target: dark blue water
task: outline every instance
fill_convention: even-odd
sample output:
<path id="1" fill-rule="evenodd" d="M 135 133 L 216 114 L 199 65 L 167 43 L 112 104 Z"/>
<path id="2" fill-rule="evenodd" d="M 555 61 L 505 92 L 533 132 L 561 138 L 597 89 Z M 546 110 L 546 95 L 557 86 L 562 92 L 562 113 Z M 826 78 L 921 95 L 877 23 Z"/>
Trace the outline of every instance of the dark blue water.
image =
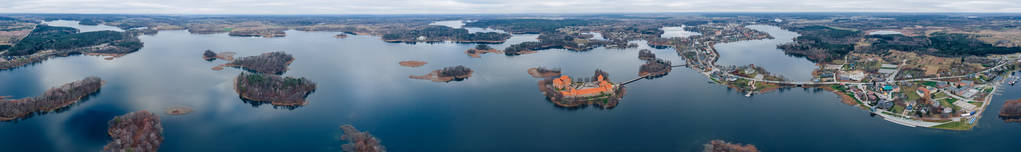
<path id="1" fill-rule="evenodd" d="M 833 93 L 798 88 L 746 97 L 725 87 L 710 83 L 699 73 L 686 69 L 676 69 L 666 77 L 629 83 L 627 94 L 618 106 L 612 109 L 585 108 L 573 110 L 558 108 L 544 99 L 537 89 L 536 80 L 526 73 L 527 68 L 539 66 L 562 68 L 568 76 L 590 76 L 595 68 L 608 71 L 613 81 L 624 81 L 636 77 L 641 61 L 637 59 L 637 49 L 597 49 L 586 52 L 549 50 L 534 54 L 510 57 L 489 53 L 479 58 L 470 58 L 463 52 L 475 45 L 450 43 L 430 44 L 406 44 L 386 43 L 372 36 L 352 36 L 345 39 L 332 38 L 337 33 L 288 31 L 284 38 L 246 38 L 230 37 L 225 34 L 196 35 L 181 31 L 161 31 L 158 35 L 140 37 L 146 44 L 140 51 L 110 61 L 91 56 L 79 56 L 56 58 L 31 66 L 0 72 L 0 93 L 17 97 L 36 96 L 47 88 L 94 75 L 107 81 L 101 92 L 64 112 L 44 114 L 17 122 L 0 122 L 0 147 L 5 151 L 96 151 L 111 139 L 106 134 L 106 122 L 115 116 L 134 111 L 145 110 L 160 113 L 165 131 L 161 151 L 339 151 L 340 125 L 350 124 L 376 135 L 390 151 L 694 151 L 710 140 L 719 139 L 756 145 L 763 151 L 1014 151 L 1021 139 L 1021 125 L 1005 123 L 994 116 L 1005 99 L 1021 98 L 1021 89 L 1009 86 L 1001 96 L 995 96 L 991 107 L 973 131 L 948 131 L 900 126 L 869 115 L 861 109 L 843 104 Z M 225 61 L 206 62 L 199 57 L 205 49 L 238 52 L 238 56 L 249 56 L 271 51 L 285 51 L 297 58 L 285 76 L 304 77 L 319 83 L 317 91 L 309 96 L 310 104 L 293 110 L 279 109 L 266 105 L 256 107 L 242 102 L 232 88 L 232 80 L 241 70 L 231 68 L 214 72 L 210 68 Z M 436 69 L 462 64 L 475 70 L 475 74 L 467 80 L 447 83 L 408 79 L 409 75 L 424 74 Z M 163 109 L 175 106 L 191 106 L 196 112 L 181 116 L 164 115 Z M 430 63 L 420 68 L 401 67 L 396 63 L 403 60 L 422 60 Z M 680 63 L 673 49 L 652 51 L 661 57 Z M 514 41 L 535 40 L 531 37 L 515 37 Z"/>

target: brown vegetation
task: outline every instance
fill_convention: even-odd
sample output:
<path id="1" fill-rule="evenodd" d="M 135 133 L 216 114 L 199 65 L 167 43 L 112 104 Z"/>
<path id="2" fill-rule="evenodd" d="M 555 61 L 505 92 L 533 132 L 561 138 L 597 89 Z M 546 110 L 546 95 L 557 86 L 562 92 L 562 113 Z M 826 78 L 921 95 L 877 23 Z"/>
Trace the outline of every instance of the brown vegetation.
<path id="1" fill-rule="evenodd" d="M 721 140 L 713 140 L 708 143 L 704 145 L 704 152 L 758 152 L 757 148 L 753 145 L 748 144 L 742 145 L 738 143 L 731 143 Z"/>
<path id="2" fill-rule="evenodd" d="M 380 145 L 380 140 L 375 137 L 368 132 L 362 132 L 357 129 L 351 125 L 344 125 L 340 127 L 345 134 L 341 136 L 341 140 L 347 141 L 348 143 L 341 146 L 343 151 L 350 152 L 381 152 L 386 151 L 384 146 Z"/>
<path id="3" fill-rule="evenodd" d="M 1021 122 L 1021 99 L 1017 99 L 1013 100 L 1009 100 L 1005 102 L 1001 109 L 998 117 L 1008 122 Z"/>
<path id="4" fill-rule="evenodd" d="M 476 47 L 468 50 L 465 53 L 470 56 L 474 58 L 480 58 L 482 54 L 492 53 L 496 53 L 503 54 L 503 51 L 492 48 L 487 45 L 477 45 Z"/>
<path id="5" fill-rule="evenodd" d="M 124 115 L 115 117 L 115 118 L 109 121 L 109 126 L 108 133 L 114 140 L 104 146 L 103 151 L 108 152 L 137 151 L 158 151 L 161 143 L 164 139 L 162 135 L 163 129 L 159 117 L 152 113 L 142 110 L 144 111 L 134 112 Z"/>
<path id="6" fill-rule="evenodd" d="M 549 78 L 559 76 L 561 75 L 561 70 L 559 69 L 548 69 L 543 67 L 540 67 L 536 68 L 531 68 L 526 71 L 533 77 L 536 78 Z"/>
<path id="7" fill-rule="evenodd" d="M 447 67 L 439 70 L 435 70 L 429 73 L 424 75 L 414 76 L 410 76 L 408 77 L 414 79 L 431 80 L 437 82 L 441 82 L 460 81 L 466 79 L 472 75 L 473 71 L 469 68 L 460 65 L 453 67 Z"/>
<path id="8" fill-rule="evenodd" d="M 190 107 L 183 106 L 180 106 L 176 107 L 166 108 L 165 113 L 169 115 L 183 115 L 188 114 L 195 111 Z"/>
<path id="9" fill-rule="evenodd" d="M 304 78 L 281 77 L 276 75 L 256 73 L 246 73 L 242 72 L 235 80 L 235 89 L 242 99 L 258 102 L 269 102 L 273 105 L 278 106 L 299 106 L 308 104 L 304 99 L 316 89 L 316 84 Z"/>
<path id="10" fill-rule="evenodd" d="M 671 63 L 672 62 L 659 59 L 652 59 L 648 60 L 645 60 L 648 62 L 642 65 L 641 64 L 638 75 L 644 77 L 654 77 L 666 75 L 671 71 L 672 67 Z"/>
<path id="11" fill-rule="evenodd" d="M 210 50 L 206 50 L 203 54 L 203 59 L 207 61 L 211 61 L 217 59 L 225 60 L 227 61 L 231 61 L 233 60 L 233 56 L 237 53 L 233 52 L 225 52 L 217 53 L 213 52 Z"/>
<path id="12" fill-rule="evenodd" d="M 12 100 L 0 98 L 0 121 L 12 120 L 29 116 L 31 113 L 53 111 L 70 105 L 91 94 L 98 92 L 104 83 L 104 81 L 97 77 L 87 77 L 87 78 L 62 85 L 59 87 L 49 89 L 39 96 Z"/>
<path id="13" fill-rule="evenodd" d="M 641 60 L 655 60 L 656 58 L 655 54 L 650 51 L 651 50 L 646 49 L 641 49 L 639 52 L 639 56 L 637 57 Z"/>
<path id="14" fill-rule="evenodd" d="M 294 61 L 294 58 L 289 54 L 282 52 L 270 52 L 255 56 L 241 57 L 223 66 L 239 67 L 248 71 L 257 73 L 278 74 L 282 74 L 287 71 L 288 65 Z"/>
<path id="15" fill-rule="evenodd" d="M 406 67 L 419 67 L 424 65 L 428 63 L 424 61 L 408 60 L 407 61 L 403 61 L 399 62 L 400 65 Z"/>

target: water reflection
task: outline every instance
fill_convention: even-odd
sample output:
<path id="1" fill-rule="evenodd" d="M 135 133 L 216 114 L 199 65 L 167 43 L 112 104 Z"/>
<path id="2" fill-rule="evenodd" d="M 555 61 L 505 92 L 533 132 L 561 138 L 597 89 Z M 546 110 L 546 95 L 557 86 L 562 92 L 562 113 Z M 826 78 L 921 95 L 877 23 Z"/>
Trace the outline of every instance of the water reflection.
<path id="1" fill-rule="evenodd" d="M 104 31 L 105 30 L 122 32 L 125 30 L 120 29 L 120 28 L 101 24 L 99 25 L 81 25 L 80 26 L 79 21 L 67 20 L 55 20 L 51 21 L 42 21 L 41 23 L 46 25 L 53 26 L 70 27 L 75 28 L 79 30 L 79 32 Z"/>
<path id="2" fill-rule="evenodd" d="M 809 81 L 812 77 L 812 71 L 817 68 L 816 64 L 804 58 L 786 55 L 783 51 L 777 48 L 778 45 L 793 42 L 793 38 L 800 36 L 797 33 L 779 28 L 775 26 L 761 25 L 752 25 L 746 27 L 756 30 L 762 31 L 770 34 L 775 39 L 753 40 L 719 44 L 714 45 L 720 55 L 718 65 L 728 66 L 733 65 L 739 66 L 753 64 L 758 67 L 762 67 L 767 71 L 774 74 L 785 77 L 789 80 L 800 81 Z"/>

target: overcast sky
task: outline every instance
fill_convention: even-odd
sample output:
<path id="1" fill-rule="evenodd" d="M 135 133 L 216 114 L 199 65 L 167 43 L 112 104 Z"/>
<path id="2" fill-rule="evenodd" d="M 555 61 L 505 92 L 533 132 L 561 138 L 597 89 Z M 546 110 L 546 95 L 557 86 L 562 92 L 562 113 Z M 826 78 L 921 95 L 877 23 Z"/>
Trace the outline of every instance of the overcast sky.
<path id="1" fill-rule="evenodd" d="M 499 14 L 522 13 L 639 13 L 662 12 L 1021 12 L 1021 0 L 388 0 L 169 0 L 0 0 L 0 13 L 96 13 L 139 14 Z"/>

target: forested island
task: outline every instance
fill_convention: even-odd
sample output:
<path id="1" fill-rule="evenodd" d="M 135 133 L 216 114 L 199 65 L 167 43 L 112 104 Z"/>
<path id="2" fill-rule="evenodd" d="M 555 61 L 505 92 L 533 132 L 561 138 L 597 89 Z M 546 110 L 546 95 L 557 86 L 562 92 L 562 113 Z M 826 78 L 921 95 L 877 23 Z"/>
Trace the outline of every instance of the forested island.
<path id="1" fill-rule="evenodd" d="M 472 75 L 473 70 L 464 66 L 459 65 L 452 67 L 446 67 L 442 69 L 433 71 L 429 73 L 424 75 L 414 76 L 409 76 L 409 78 L 415 79 L 430 80 L 436 82 L 441 82 L 460 81 L 466 79 Z"/>
<path id="2" fill-rule="evenodd" d="M 382 152 L 386 151 L 384 146 L 380 145 L 380 140 L 375 137 L 368 132 L 362 132 L 357 129 L 351 125 L 344 125 L 340 127 L 344 134 L 341 136 L 341 140 L 347 141 L 348 143 L 341 145 L 342 150 L 346 152 Z"/>
<path id="3" fill-rule="evenodd" d="M 504 52 L 493 48 L 489 46 L 484 44 L 480 44 L 473 48 L 466 50 L 466 52 L 465 53 L 471 57 L 476 58 L 480 58 L 482 54 L 493 53 L 498 53 L 502 54 Z"/>
<path id="4" fill-rule="evenodd" d="M 257 106 L 259 103 L 268 102 L 275 106 L 301 106 L 307 104 L 306 97 L 310 94 L 315 91 L 316 87 L 315 83 L 304 78 L 281 77 L 281 76 L 270 74 L 241 72 L 235 79 L 235 89 L 242 99 L 253 102 L 252 104 Z"/>
<path id="5" fill-rule="evenodd" d="M 248 71 L 257 73 L 278 74 L 282 74 L 287 71 L 289 64 L 295 60 L 291 55 L 283 52 L 270 52 L 255 56 L 240 57 L 222 66 L 233 67 L 238 67 Z"/>
<path id="6" fill-rule="evenodd" d="M 32 32 L 12 46 L 4 51 L 0 52 L 0 69 L 11 69 L 33 63 L 41 62 L 53 56 L 66 56 L 78 54 L 113 56 L 119 56 L 137 51 L 143 46 L 142 42 L 137 38 L 136 34 L 128 32 L 104 31 L 83 32 L 79 33 L 77 29 L 66 27 L 58 27 L 43 25 L 38 25 Z"/>
<path id="7" fill-rule="evenodd" d="M 1004 103 L 1001 109 L 999 114 L 999 118 L 1003 119 L 1004 121 L 1011 122 L 1021 122 L 1021 99 L 1016 99 L 1014 100 L 1009 100 Z"/>
<path id="8" fill-rule="evenodd" d="M 492 32 L 487 32 L 471 33 L 465 29 L 459 29 L 443 26 L 430 26 L 422 29 L 408 30 L 396 31 L 382 35 L 382 39 L 387 42 L 402 42 L 406 43 L 425 42 L 441 42 L 448 41 L 466 43 L 502 43 L 511 37 L 511 34 Z"/>
<path id="9" fill-rule="evenodd" d="M 113 140 L 103 147 L 103 152 L 123 152 L 127 151 L 150 152 L 158 151 L 163 140 L 163 128 L 159 116 L 144 110 L 142 111 L 134 112 L 119 116 L 114 118 L 108 122 L 109 126 L 108 133 Z"/>
<path id="10" fill-rule="evenodd" d="M 644 77 L 650 78 L 655 77 L 659 77 L 667 75 L 672 69 L 672 62 L 661 59 L 655 58 L 657 59 L 646 60 L 646 63 L 641 65 L 639 68 L 639 72 L 638 75 Z"/>
<path id="11" fill-rule="evenodd" d="M 0 96 L 0 121 L 6 121 L 29 117 L 36 113 L 43 113 L 52 111 L 67 107 L 99 91 L 104 81 L 97 77 L 87 77 L 87 78 L 62 85 L 58 87 L 47 89 L 42 95 L 34 97 L 30 97 L 19 99 L 5 99 Z"/>
<path id="12" fill-rule="evenodd" d="M 229 61 L 234 61 L 233 56 L 237 53 L 233 52 L 226 52 L 216 53 L 210 50 L 205 50 L 203 53 L 203 60 L 210 61 L 214 61 L 212 60 L 219 59 Z"/>

